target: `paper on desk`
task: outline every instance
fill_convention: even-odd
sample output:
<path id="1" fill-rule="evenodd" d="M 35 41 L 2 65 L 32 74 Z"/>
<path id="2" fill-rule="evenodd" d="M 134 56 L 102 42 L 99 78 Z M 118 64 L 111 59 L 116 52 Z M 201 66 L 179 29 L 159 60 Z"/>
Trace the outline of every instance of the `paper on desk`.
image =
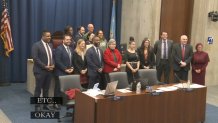
<path id="1" fill-rule="evenodd" d="M 179 88 L 187 88 L 188 87 L 187 83 L 178 83 L 180 84 L 172 85 Z"/>
<path id="2" fill-rule="evenodd" d="M 116 90 L 123 93 L 127 93 L 132 92 L 132 91 L 125 89 L 118 89 Z"/>
<path id="3" fill-rule="evenodd" d="M 92 97 L 94 97 L 98 95 L 103 94 L 103 91 L 96 90 L 92 89 L 90 89 L 84 92 L 83 93 Z"/>
<path id="4" fill-rule="evenodd" d="M 202 88 L 207 86 L 196 84 L 192 84 L 191 83 L 190 88 Z"/>
<path id="5" fill-rule="evenodd" d="M 178 88 L 173 86 L 169 86 L 167 87 L 162 87 L 156 88 L 163 91 L 174 91 L 178 89 Z"/>
<path id="6" fill-rule="evenodd" d="M 179 84 L 174 85 L 175 87 L 182 88 L 187 88 L 188 87 L 187 83 L 183 83 L 182 85 L 181 83 Z M 207 87 L 202 85 L 196 84 L 192 84 L 191 83 L 190 88 L 200 88 Z"/>
<path id="7" fill-rule="evenodd" d="M 156 92 L 165 92 L 162 90 L 153 90 Z"/>

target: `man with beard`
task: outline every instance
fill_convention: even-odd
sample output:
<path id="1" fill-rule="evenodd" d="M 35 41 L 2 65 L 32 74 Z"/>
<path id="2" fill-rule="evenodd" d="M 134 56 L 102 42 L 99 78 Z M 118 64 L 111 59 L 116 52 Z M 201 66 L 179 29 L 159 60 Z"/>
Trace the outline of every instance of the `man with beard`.
<path id="1" fill-rule="evenodd" d="M 63 44 L 59 46 L 55 49 L 55 62 L 56 66 L 55 73 L 55 83 L 54 96 L 57 97 L 61 97 L 60 85 L 59 76 L 68 75 L 72 74 L 74 70 L 73 63 L 72 65 L 73 61 L 72 63 L 73 57 L 73 53 L 71 47 L 70 48 L 72 38 L 71 35 L 67 34 L 64 35 Z M 54 105 L 54 109 L 55 108 L 59 110 L 60 108 L 60 106 L 58 105 Z"/>
<path id="2" fill-rule="evenodd" d="M 54 59 L 52 50 L 52 46 L 50 43 L 51 37 L 51 33 L 48 31 L 46 30 L 42 32 L 42 36 L 41 40 L 33 44 L 32 49 L 32 55 L 34 63 L 33 70 L 33 71 L 35 78 L 36 83 L 35 88 L 34 97 L 40 97 L 41 93 L 41 89 L 43 97 L 48 97 L 48 94 L 52 76 L 52 73 L 54 69 Z M 40 105 L 36 103 L 35 107 L 35 111 L 39 111 L 42 110 Z M 44 105 L 43 106 L 43 110 L 53 110 L 46 104 Z"/>
<path id="3" fill-rule="evenodd" d="M 87 62 L 88 73 L 89 79 L 89 83 L 88 88 L 93 88 L 94 84 L 99 83 L 100 89 L 104 88 L 103 87 L 103 81 L 102 77 L 103 77 L 102 73 L 103 67 L 103 51 L 99 48 L 100 44 L 100 38 L 96 36 L 94 38 L 93 36 L 92 43 L 93 41 L 93 46 L 87 50 L 86 56 Z"/>

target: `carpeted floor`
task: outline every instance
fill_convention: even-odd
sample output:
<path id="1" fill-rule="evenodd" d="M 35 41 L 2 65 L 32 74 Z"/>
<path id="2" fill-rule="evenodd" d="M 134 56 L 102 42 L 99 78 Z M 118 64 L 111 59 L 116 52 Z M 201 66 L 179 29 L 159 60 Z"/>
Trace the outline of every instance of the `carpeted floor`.
<path id="1" fill-rule="evenodd" d="M 30 102 L 30 98 L 32 95 L 26 91 L 26 84 L 22 83 L 17 83 L 19 84 L 13 84 L 10 86 L 6 86 L 0 87 L 0 108 L 11 121 L 13 123 L 57 123 L 57 119 L 31 119 L 30 116 L 30 112 L 33 111 L 34 111 L 34 105 L 31 105 Z M 65 118 L 62 123 L 72 123 L 71 119 L 69 118 Z M 66 111 L 64 107 L 62 107 L 62 110 L 60 111 L 61 117 L 65 112 Z M 2 123 L 1 121 L 0 123 Z"/>
<path id="2" fill-rule="evenodd" d="M 0 87 L 0 108 L 4 113 L 5 114 L 1 113 L 0 112 L 0 123 L 10 123 L 10 121 L 13 123 L 57 123 L 57 120 L 55 119 L 31 119 L 30 116 L 30 112 L 33 111 L 34 111 L 34 106 L 30 104 L 30 100 L 31 94 L 29 94 L 26 90 L 26 84 L 24 83 L 16 83 L 18 84 L 13 84 L 10 86 L 4 86 Z M 214 105 L 208 104 L 207 103 L 206 112 L 206 119 L 205 123 L 218 123 L 218 107 Z M 67 118 L 63 120 L 62 123 L 72 123 L 71 118 Z M 63 115 L 65 111 L 65 109 L 63 106 L 62 109 L 60 112 L 61 115 Z M 11 120 L 8 122 L 1 122 L 1 121 L 7 119 L 7 117 Z M 207 89 L 213 88 L 211 89 L 217 89 L 212 87 L 211 87 Z M 3 120 L 2 118 L 3 115 L 5 115 Z M 207 91 L 210 92 L 210 91 L 211 90 Z"/>

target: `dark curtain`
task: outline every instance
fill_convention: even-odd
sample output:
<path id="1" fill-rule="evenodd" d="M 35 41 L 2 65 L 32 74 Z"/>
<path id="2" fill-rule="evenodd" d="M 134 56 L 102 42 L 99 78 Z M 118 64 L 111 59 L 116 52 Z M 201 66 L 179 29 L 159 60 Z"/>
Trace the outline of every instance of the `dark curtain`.
<path id="1" fill-rule="evenodd" d="M 66 25 L 72 25 L 74 28 L 74 34 L 76 31 L 76 27 L 82 25 L 86 27 L 88 23 L 93 23 L 95 27 L 95 31 L 102 29 L 104 32 L 107 38 L 109 37 L 110 23 L 112 4 L 112 0 L 8 0 L 8 6 L 11 24 L 13 39 L 14 47 L 15 49 L 9 58 L 5 57 L 2 52 L 3 52 L 3 45 L 1 40 L 0 47 L 0 82 L 26 82 L 27 74 L 27 59 L 31 57 L 31 47 L 33 43 L 41 39 L 41 34 L 42 30 L 46 29 L 52 32 L 58 31 L 62 31 Z M 117 9 L 118 16 L 117 25 L 118 34 L 119 36 L 120 30 L 120 23 L 121 13 L 118 11 L 122 9 Z M 118 0 L 117 8 L 122 8 L 121 7 L 121 0 Z M 0 8 L 1 12 L 3 10 Z M 120 39 L 118 36 L 118 40 Z"/>

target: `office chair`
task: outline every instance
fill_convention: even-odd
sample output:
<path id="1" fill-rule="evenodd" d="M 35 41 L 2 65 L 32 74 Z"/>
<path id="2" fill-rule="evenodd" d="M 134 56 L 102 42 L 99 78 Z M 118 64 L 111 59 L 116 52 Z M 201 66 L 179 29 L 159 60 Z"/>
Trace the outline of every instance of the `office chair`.
<path id="1" fill-rule="evenodd" d="M 141 80 L 146 80 L 147 81 L 149 86 L 158 85 L 165 84 L 163 82 L 159 82 L 157 78 L 157 73 L 156 69 L 139 69 L 138 74 L 139 72 L 139 76 Z"/>
<path id="2" fill-rule="evenodd" d="M 62 93 L 63 101 L 68 111 L 70 108 L 74 108 L 75 102 L 75 100 L 73 99 L 68 99 L 67 95 L 65 93 L 67 90 L 72 89 L 80 89 L 78 90 L 82 91 L 84 90 L 81 85 L 80 82 L 80 75 L 66 75 L 62 76 L 59 76 L 60 84 L 60 89 Z M 73 112 L 66 112 L 66 114 L 58 119 L 58 122 L 61 122 L 61 119 L 67 117 L 71 117 L 73 116 Z"/>
<path id="3" fill-rule="evenodd" d="M 113 73 L 109 73 L 110 82 L 111 81 L 117 81 L 118 79 L 118 82 L 117 89 L 121 89 L 129 87 L 128 81 L 127 74 L 126 72 L 111 72 Z"/>

